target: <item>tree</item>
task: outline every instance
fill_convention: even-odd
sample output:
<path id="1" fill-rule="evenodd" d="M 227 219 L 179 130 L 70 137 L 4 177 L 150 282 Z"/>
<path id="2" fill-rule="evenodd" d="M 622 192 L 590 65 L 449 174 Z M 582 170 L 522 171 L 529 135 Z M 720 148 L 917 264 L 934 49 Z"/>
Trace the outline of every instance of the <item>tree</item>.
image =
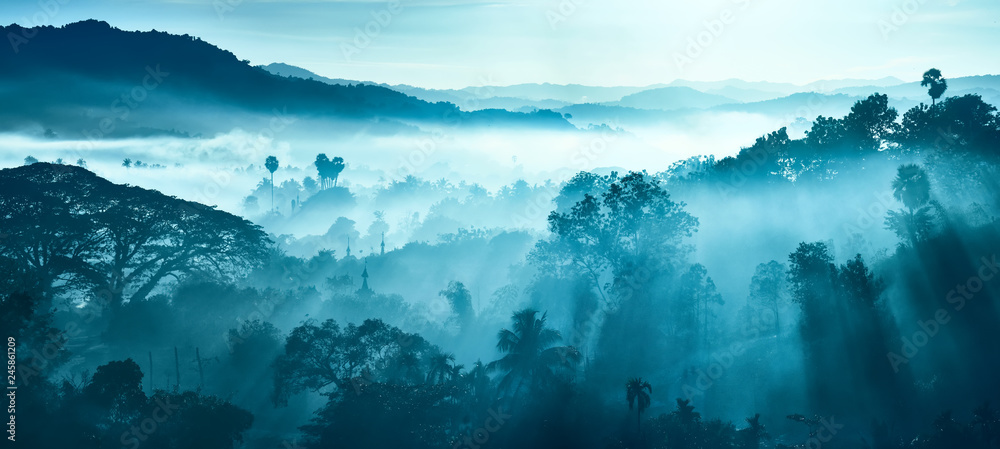
<path id="1" fill-rule="evenodd" d="M 455 361 L 455 357 L 454 354 L 448 353 L 437 353 L 430 357 L 430 368 L 427 375 L 427 382 L 433 384 L 443 384 L 451 372 Z"/>
<path id="2" fill-rule="evenodd" d="M 30 165 L 38 162 L 38 159 L 34 157 L 29 155 L 24 158 L 24 165 Z"/>
<path id="3" fill-rule="evenodd" d="M 529 308 L 515 312 L 512 317 L 512 330 L 502 329 L 497 334 L 498 341 L 497 348 L 505 355 L 500 359 L 489 363 L 488 369 L 504 371 L 499 386 L 500 391 L 508 391 L 515 380 L 519 381 L 510 396 L 516 399 L 524 383 L 528 382 L 533 389 L 542 387 L 556 378 L 556 369 L 560 368 L 569 369 L 579 362 L 581 356 L 573 346 L 554 346 L 561 338 L 560 332 L 546 327 L 546 313 L 538 317 L 538 311 Z"/>
<path id="4" fill-rule="evenodd" d="M 97 368 L 90 382 L 84 389 L 84 396 L 88 403 L 100 410 L 106 410 L 106 415 L 99 421 L 99 425 L 104 423 L 113 424 L 125 424 L 131 422 L 141 414 L 141 409 L 146 401 L 146 397 L 142 390 L 142 382 L 143 374 L 138 364 L 129 358 L 123 361 L 113 361 Z"/>
<path id="5" fill-rule="evenodd" d="M 885 287 L 883 280 L 875 275 L 865 264 L 861 255 L 859 254 L 838 269 L 838 287 L 852 306 L 871 312 L 875 311 L 878 305 Z"/>
<path id="6" fill-rule="evenodd" d="M 311 177 L 308 176 L 303 179 L 302 183 L 303 187 L 307 193 L 311 194 L 315 193 L 318 188 L 316 181 Z"/>
<path id="7" fill-rule="evenodd" d="M 680 277 L 680 298 L 683 302 L 683 308 L 691 310 L 692 323 L 692 327 L 699 328 L 702 340 L 707 347 L 709 320 L 713 314 L 709 307 L 713 305 L 723 305 L 725 300 L 718 294 L 714 281 L 708 276 L 706 268 L 700 264 L 694 264 Z"/>
<path id="8" fill-rule="evenodd" d="M 398 369 L 400 365 L 413 365 L 407 361 L 425 360 L 442 351 L 415 334 L 408 334 L 379 320 L 366 320 L 360 325 L 350 324 L 343 328 L 330 318 L 322 323 L 310 321 L 292 330 L 285 342 L 285 352 L 275 362 L 276 371 L 274 381 L 273 401 L 279 405 L 285 404 L 291 395 L 304 390 L 340 394 L 356 390 L 361 385 L 380 380 L 407 381 L 407 371 Z"/>
<path id="9" fill-rule="evenodd" d="M 739 447 L 746 449 L 759 449 L 762 441 L 765 440 L 770 439 L 770 435 L 768 434 L 764 425 L 760 424 L 760 415 L 759 413 L 745 419 L 748 426 L 737 433 L 741 438 L 740 445 Z"/>
<path id="10" fill-rule="evenodd" d="M 318 154 L 314 164 L 317 170 L 321 183 L 321 188 L 326 188 L 330 186 L 330 182 L 335 187 L 340 173 L 345 169 L 345 164 L 342 157 L 336 157 L 330 159 L 323 153 Z"/>
<path id="11" fill-rule="evenodd" d="M 279 163 L 278 159 L 274 156 L 269 156 L 266 158 L 265 165 L 266 169 L 270 172 L 271 188 L 271 210 L 274 211 L 274 190 L 273 175 L 275 171 L 279 168 Z"/>
<path id="12" fill-rule="evenodd" d="M 331 178 L 332 176 L 335 188 L 339 178 L 339 174 L 344 170 L 345 166 L 344 159 L 341 157 L 335 157 L 330 161 L 329 172 Z"/>
<path id="13" fill-rule="evenodd" d="M 931 68 L 923 74 L 921 85 L 923 87 L 929 87 L 928 94 L 932 99 L 932 107 L 935 103 L 936 99 L 940 98 L 947 89 L 947 83 L 939 69 Z"/>
<path id="14" fill-rule="evenodd" d="M 763 308 L 771 313 L 775 321 L 775 333 L 780 335 L 780 310 L 787 299 L 786 293 L 787 289 L 787 266 L 773 260 L 765 264 L 761 263 L 757 266 L 750 285 L 749 301 L 752 306 Z"/>
<path id="15" fill-rule="evenodd" d="M 461 331 L 467 331 L 475 316 L 471 300 L 472 296 L 469 290 L 465 287 L 463 283 L 456 281 L 452 281 L 445 290 L 440 291 L 439 295 L 444 297 L 448 300 Z"/>
<path id="16" fill-rule="evenodd" d="M 833 258 L 829 253 L 826 244 L 821 242 L 807 243 L 802 242 L 798 247 L 789 257 L 790 266 L 788 272 L 788 280 L 792 294 L 792 300 L 801 306 L 802 314 L 801 328 L 807 338 L 826 334 L 825 328 L 831 325 L 825 318 L 830 311 L 832 305 L 833 281 L 836 275 L 836 268 L 832 262 Z"/>
<path id="17" fill-rule="evenodd" d="M 316 167 L 318 175 L 320 179 L 320 189 L 326 188 L 329 177 L 328 175 L 329 173 L 328 167 L 330 163 L 329 159 L 325 153 L 321 153 L 317 155 L 314 165 Z"/>
<path id="18" fill-rule="evenodd" d="M 637 404 L 637 433 L 641 433 L 641 413 L 650 406 L 651 401 L 650 396 L 652 393 L 652 386 L 641 378 L 631 378 L 626 381 L 626 399 L 629 406 L 629 410 L 633 410 L 633 404 Z"/>
<path id="19" fill-rule="evenodd" d="M 857 102 L 853 105 L 849 114 L 843 119 L 844 129 L 853 146 L 862 154 L 878 151 L 882 143 L 892 136 L 897 131 L 898 125 L 894 122 L 898 116 L 896 109 L 888 106 L 888 96 L 884 94 L 880 95 L 876 93 L 863 100 Z"/>
<path id="20" fill-rule="evenodd" d="M 46 285 L 77 289 L 90 294 L 100 303 L 117 308 L 124 300 L 143 300 L 165 280 L 193 276 L 221 279 L 240 275 L 262 264 L 268 253 L 269 238 L 259 227 L 243 219 L 211 207 L 166 196 L 158 192 L 131 186 L 114 184 L 80 167 L 35 164 L 0 171 L 0 208 L 9 212 L 0 218 L 0 232 L 16 237 L 0 241 L 0 255 L 9 257 L 44 276 Z"/>
<path id="21" fill-rule="evenodd" d="M 915 246 L 918 242 L 928 238 L 933 229 L 934 220 L 933 209 L 930 204 L 930 183 L 926 173 L 920 166 L 913 164 L 905 164 L 898 167 L 897 175 L 892 182 L 893 197 L 903 203 L 906 210 L 889 210 L 885 222 L 886 229 L 894 231 L 897 236 Z"/>
<path id="22" fill-rule="evenodd" d="M 683 244 L 683 239 L 692 235 L 699 221 L 684 210 L 685 203 L 671 201 L 670 195 L 659 181 L 640 172 L 632 172 L 622 178 L 610 183 L 599 199 L 587 193 L 566 213 L 553 212 L 547 217 L 552 238 L 538 243 L 532 254 L 533 260 L 554 271 L 567 270 L 573 275 L 580 274 L 592 280 L 594 285 L 605 299 L 601 277 L 608 270 L 612 276 L 614 283 L 620 287 L 634 285 L 629 278 L 639 272 L 671 271 L 679 267 L 690 249 Z M 622 289 L 627 297 L 635 293 L 634 289 Z"/>
<path id="23" fill-rule="evenodd" d="M 132 160 L 129 158 L 125 158 L 124 160 L 123 158 L 122 166 L 128 169 L 129 168 L 131 168 L 132 164 Z"/>

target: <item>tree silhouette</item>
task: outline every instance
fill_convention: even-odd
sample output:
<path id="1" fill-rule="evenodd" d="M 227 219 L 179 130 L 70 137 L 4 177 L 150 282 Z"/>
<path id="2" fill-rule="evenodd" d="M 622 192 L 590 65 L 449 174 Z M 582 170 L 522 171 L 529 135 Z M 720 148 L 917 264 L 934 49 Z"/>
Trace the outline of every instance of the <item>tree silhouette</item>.
<path id="1" fill-rule="evenodd" d="M 637 405 L 637 433 L 641 433 L 641 413 L 650 406 L 651 401 L 650 396 L 652 393 L 652 386 L 641 378 L 631 378 L 626 381 L 626 399 L 631 411 L 634 404 Z"/>
<path id="2" fill-rule="evenodd" d="M 427 379 L 428 383 L 437 384 L 443 384 L 452 371 L 452 366 L 455 362 L 455 358 L 454 354 L 448 353 L 439 353 L 430 357 L 430 368 L 427 375 Z"/>
<path id="3" fill-rule="evenodd" d="M 892 182 L 893 197 L 904 204 L 905 211 L 889 210 L 885 222 L 886 228 L 895 232 L 900 238 L 909 241 L 910 245 L 915 245 L 929 236 L 933 229 L 933 222 L 934 218 L 930 201 L 930 184 L 927 174 L 920 166 L 913 164 L 905 164 L 898 167 L 897 175 Z"/>
<path id="4" fill-rule="evenodd" d="M 339 178 L 339 174 L 344 170 L 345 166 L 344 159 L 341 157 L 335 157 L 330 161 L 329 168 L 329 176 L 333 178 L 334 186 L 335 188 Z"/>
<path id="5" fill-rule="evenodd" d="M 751 281 L 749 299 L 750 303 L 756 307 L 760 307 L 767 310 L 772 314 L 775 321 L 775 333 L 780 336 L 780 309 L 787 300 L 787 266 L 773 260 L 765 264 L 761 263 L 757 266 Z"/>
<path id="6" fill-rule="evenodd" d="M 332 386 L 337 394 L 354 391 L 371 378 L 383 378 L 401 382 L 410 378 L 408 369 L 398 369 L 402 367 L 414 367 L 419 360 L 430 360 L 431 356 L 442 353 L 438 348 L 429 344 L 418 335 L 408 334 L 379 320 L 366 320 L 360 325 L 350 324 L 343 328 L 330 318 L 322 323 L 310 321 L 292 330 L 286 340 L 284 353 L 275 362 L 274 390 L 272 400 L 278 405 L 286 404 L 289 396 L 303 390 L 323 391 Z"/>
<path id="7" fill-rule="evenodd" d="M 58 278 L 65 282 L 55 283 L 62 288 L 75 288 L 92 295 L 101 303 L 117 308 L 126 299 L 133 301 L 144 299 L 167 279 L 180 279 L 186 275 L 222 279 L 243 273 L 262 264 L 267 254 L 268 237 L 259 227 L 241 218 L 213 208 L 132 186 L 114 184 L 82 168 L 39 163 L 0 172 L 0 190 L 17 193 L 0 197 L 0 207 L 10 212 L 0 217 L 0 231 L 17 238 L 0 243 L 0 256 L 11 257 L 47 278 L 45 282 L 52 283 Z"/>
<path id="8" fill-rule="evenodd" d="M 618 285 L 633 284 L 628 278 L 635 275 L 639 266 L 651 271 L 660 269 L 669 270 L 678 266 L 689 249 L 682 242 L 696 230 L 698 220 L 683 209 L 686 204 L 672 201 L 665 187 L 656 179 L 640 172 L 632 172 L 622 178 L 610 183 L 599 199 L 587 193 L 566 213 L 552 212 L 548 218 L 549 228 L 553 235 L 552 239 L 540 242 L 532 254 L 533 259 L 554 270 L 568 270 L 589 278 L 604 298 L 604 286 L 599 279 L 608 270 Z"/>
<path id="9" fill-rule="evenodd" d="M 475 317 L 472 302 L 472 295 L 462 282 L 452 281 L 445 290 L 440 291 L 439 295 L 445 297 L 448 301 L 454 314 L 454 318 L 457 322 L 461 331 L 467 331 L 472 322 Z"/>
<path id="10" fill-rule="evenodd" d="M 345 166 L 343 158 L 339 157 L 335 157 L 331 159 L 324 153 L 319 153 L 314 162 L 316 168 L 321 182 L 321 189 L 326 187 L 335 186 L 340 173 L 344 170 Z"/>
<path id="11" fill-rule="evenodd" d="M 516 398 L 524 383 L 528 382 L 531 387 L 541 387 L 556 376 L 555 368 L 572 368 L 582 357 L 573 346 L 552 346 L 562 338 L 559 332 L 546 327 L 546 313 L 537 318 L 538 311 L 529 308 L 515 312 L 512 317 L 512 330 L 503 329 L 498 332 L 497 348 L 506 355 L 500 359 L 492 362 L 487 366 L 491 370 L 499 370 L 505 372 L 499 384 L 500 391 L 508 391 L 514 380 L 518 382 L 512 393 L 512 397 Z"/>
<path id="12" fill-rule="evenodd" d="M 325 153 L 319 153 L 314 162 L 314 166 L 316 167 L 319 179 L 320 179 L 320 189 L 326 189 L 328 180 L 329 179 L 328 174 L 329 173 L 328 168 L 330 161 L 328 157 Z"/>
<path id="13" fill-rule="evenodd" d="M 128 169 L 129 168 L 131 168 L 132 164 L 132 160 L 129 158 L 125 158 L 122 163 L 122 166 Z"/>
<path id="14" fill-rule="evenodd" d="M 929 87 L 928 94 L 932 99 L 932 107 L 935 103 L 936 99 L 940 98 L 947 89 L 947 83 L 939 69 L 931 68 L 923 74 L 921 85 L 923 87 Z"/>
<path id="15" fill-rule="evenodd" d="M 764 425 L 760 424 L 760 414 L 758 413 L 751 417 L 745 418 L 748 427 L 740 430 L 739 434 L 742 438 L 740 447 L 748 449 L 759 449 L 762 441 L 765 440 L 770 439 L 770 435 L 768 434 Z"/>
<path id="16" fill-rule="evenodd" d="M 275 171 L 279 168 L 279 163 L 278 159 L 274 156 L 269 156 L 266 158 L 265 165 L 266 169 L 270 172 L 271 188 L 271 210 L 274 211 L 274 190 L 273 175 Z"/>

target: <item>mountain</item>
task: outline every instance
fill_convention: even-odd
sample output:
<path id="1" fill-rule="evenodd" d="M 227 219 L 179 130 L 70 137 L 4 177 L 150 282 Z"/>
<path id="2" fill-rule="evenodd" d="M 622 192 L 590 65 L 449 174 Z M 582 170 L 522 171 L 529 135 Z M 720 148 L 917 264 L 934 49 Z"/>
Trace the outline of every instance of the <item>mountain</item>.
<path id="1" fill-rule="evenodd" d="M 306 69 L 282 63 L 273 63 L 260 68 L 279 76 L 318 80 L 328 84 L 348 85 L 353 84 L 365 84 L 381 86 L 429 102 L 448 102 L 456 105 L 464 111 L 476 111 L 486 109 L 503 109 L 516 112 L 520 111 L 530 112 L 536 109 L 554 109 L 566 106 L 572 103 L 551 99 L 532 100 L 523 98 L 504 96 L 496 96 L 492 94 L 498 88 L 492 87 L 482 88 L 448 89 L 443 90 L 422 88 L 403 84 L 394 85 L 324 77 Z"/>
<path id="2" fill-rule="evenodd" d="M 432 103 L 380 86 L 365 84 L 344 85 L 274 75 L 196 37 L 155 31 L 133 32 L 119 30 L 102 21 L 90 20 L 57 27 L 46 26 L 26 29 L 16 24 L 0 28 L 4 36 L 33 36 L 30 40 L 0 49 L 0 99 L 6 106 L 0 115 L 4 130 L 37 130 L 49 128 L 66 137 L 121 137 L 155 132 L 209 133 L 227 131 L 234 127 L 265 128 L 288 115 L 319 119 L 373 124 L 377 129 L 397 131 L 424 124 L 443 125 L 496 126 L 510 125 L 572 129 L 572 125 L 554 113 L 468 112 L 449 102 Z"/>
<path id="3" fill-rule="evenodd" d="M 704 109 L 724 104 L 738 103 L 738 101 L 724 96 L 705 93 L 689 87 L 663 87 L 661 88 L 650 89 L 623 97 L 620 101 L 614 102 L 614 105 L 643 109 L 673 110 L 690 108 L 699 109 Z"/>

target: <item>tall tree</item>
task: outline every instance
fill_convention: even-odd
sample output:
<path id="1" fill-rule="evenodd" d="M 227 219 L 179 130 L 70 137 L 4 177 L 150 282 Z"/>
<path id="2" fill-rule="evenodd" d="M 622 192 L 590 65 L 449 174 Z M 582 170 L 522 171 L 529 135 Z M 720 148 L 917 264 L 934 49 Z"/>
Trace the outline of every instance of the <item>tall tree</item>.
<path id="1" fill-rule="evenodd" d="M 333 179 L 334 187 L 336 187 L 339 177 L 340 173 L 344 170 L 345 166 L 344 159 L 338 156 L 332 159 L 329 164 L 329 174 Z"/>
<path id="2" fill-rule="evenodd" d="M 756 268 L 750 284 L 749 301 L 752 306 L 761 308 L 770 312 L 774 321 L 774 326 L 776 334 L 780 335 L 780 309 L 787 300 L 787 266 L 773 260 L 767 263 L 761 263 Z"/>
<path id="3" fill-rule="evenodd" d="M 897 175 L 893 180 L 891 185 L 894 198 L 902 203 L 906 209 L 898 211 L 890 210 L 887 214 L 885 222 L 886 228 L 892 230 L 902 239 L 907 240 L 910 244 L 915 246 L 918 242 L 927 239 L 933 230 L 934 220 L 933 209 L 930 203 L 930 184 L 927 174 L 920 166 L 913 164 L 905 164 L 898 167 Z"/>
<path id="4" fill-rule="evenodd" d="M 602 275 L 610 274 L 614 285 L 638 286 L 629 279 L 638 272 L 671 271 L 679 268 L 690 248 L 682 241 L 694 233 L 699 221 L 684 210 L 685 204 L 672 201 L 668 192 L 658 180 L 640 172 L 633 172 L 611 183 L 598 198 L 587 193 L 566 213 L 553 212 L 547 217 L 552 238 L 539 243 L 532 255 L 533 260 L 557 271 L 569 271 L 571 275 L 578 273 L 592 280 L 596 288 L 606 300 Z"/>
<path id="5" fill-rule="evenodd" d="M 473 308 L 471 292 L 466 288 L 462 282 L 452 281 L 447 288 L 439 292 L 439 295 L 447 299 L 454 313 L 454 317 L 458 324 L 461 331 L 467 331 L 472 322 L 475 317 L 475 312 Z"/>
<path id="6" fill-rule="evenodd" d="M 641 433 L 641 413 L 650 406 L 651 402 L 652 386 L 640 377 L 638 378 L 629 378 L 626 383 L 626 399 L 631 411 L 634 404 L 637 405 L 637 433 Z"/>
<path id="7" fill-rule="evenodd" d="M 279 162 L 277 158 L 273 155 L 267 157 L 265 163 L 266 169 L 270 172 L 271 190 L 271 211 L 275 210 L 274 209 L 274 188 L 273 175 L 275 171 L 279 168 Z"/>
<path id="8" fill-rule="evenodd" d="M 50 285 L 86 289 L 101 302 L 116 307 L 124 300 L 143 300 L 166 279 L 193 275 L 222 278 L 239 275 L 261 264 L 267 255 L 269 240 L 261 229 L 243 219 L 211 207 L 166 196 L 158 192 L 131 186 L 113 184 L 80 167 L 38 164 L 0 171 L 0 205 L 11 212 L 0 217 L 0 233 L 22 236 L 0 242 L 0 253 L 38 271 Z M 57 278 L 65 282 L 54 283 Z"/>
<path id="9" fill-rule="evenodd" d="M 921 86 L 928 87 L 928 94 L 932 99 L 932 107 L 935 103 L 936 99 L 940 98 L 947 89 L 947 83 L 940 70 L 935 68 L 931 68 L 924 73 L 921 82 Z"/>
<path id="10" fill-rule="evenodd" d="M 320 189 L 326 189 L 328 181 L 330 177 L 329 174 L 329 169 L 330 161 L 328 157 L 325 153 L 319 153 L 314 162 L 314 166 L 316 167 L 318 175 L 320 179 Z"/>
<path id="11" fill-rule="evenodd" d="M 529 308 L 515 312 L 512 317 L 512 330 L 505 329 L 499 330 L 497 348 L 505 355 L 500 359 L 492 362 L 487 366 L 491 370 L 499 370 L 504 372 L 498 388 L 504 392 L 508 391 L 516 379 L 517 384 L 510 396 L 516 398 L 525 382 L 534 388 L 543 387 L 557 376 L 556 370 L 560 368 L 569 369 L 581 360 L 581 356 L 573 346 L 553 346 L 562 339 L 558 331 L 546 327 L 546 314 L 538 316 L 538 311 Z"/>

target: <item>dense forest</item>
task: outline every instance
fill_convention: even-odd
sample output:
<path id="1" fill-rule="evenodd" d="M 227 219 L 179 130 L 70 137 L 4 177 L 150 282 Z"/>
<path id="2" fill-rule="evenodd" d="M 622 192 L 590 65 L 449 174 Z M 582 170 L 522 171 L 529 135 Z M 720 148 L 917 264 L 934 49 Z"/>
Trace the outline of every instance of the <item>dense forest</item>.
<path id="1" fill-rule="evenodd" d="M 550 448 L 1000 448 L 1000 344 L 1000 285 L 992 280 L 1000 270 L 1000 114 L 978 95 L 946 96 L 946 82 L 935 69 L 924 74 L 931 100 L 901 114 L 879 93 L 857 102 L 843 118 L 817 116 L 802 138 L 791 138 L 786 127 L 768 133 L 729 158 L 694 157 L 660 172 L 580 172 L 566 182 L 530 185 L 524 181 L 491 193 L 480 186 L 404 177 L 366 194 L 379 210 L 366 231 L 335 212 L 362 194 L 342 182 L 344 159 L 319 154 L 310 177 L 277 186 L 267 177 L 244 200 L 247 218 L 133 185 L 114 184 L 79 165 L 26 160 L 23 166 L 0 170 L 0 324 L 8 338 L 9 383 L 16 386 L 16 441 L 25 447 L 124 448 Z M 404 230 L 390 227 L 382 210 L 424 200 L 433 212 Z M 292 219 L 331 223 L 326 234 L 298 238 L 275 231 Z M 525 224 L 538 214 L 548 227 L 543 233 Z M 272 175 L 281 165 L 269 159 L 263 162 Z"/>

